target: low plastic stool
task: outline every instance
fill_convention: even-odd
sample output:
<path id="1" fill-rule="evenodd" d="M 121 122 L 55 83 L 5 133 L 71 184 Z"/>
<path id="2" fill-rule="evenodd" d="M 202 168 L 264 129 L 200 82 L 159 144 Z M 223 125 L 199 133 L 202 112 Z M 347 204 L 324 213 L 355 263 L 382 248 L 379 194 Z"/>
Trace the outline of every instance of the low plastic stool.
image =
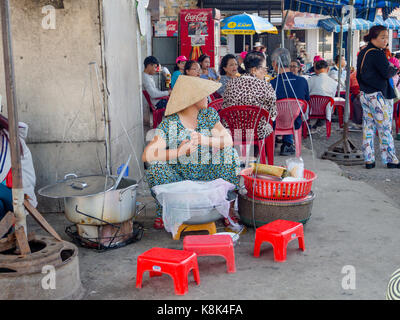
<path id="1" fill-rule="evenodd" d="M 277 262 L 282 262 L 286 261 L 287 249 L 287 244 L 294 239 L 298 239 L 299 246 L 302 251 L 305 251 L 305 247 L 303 225 L 302 223 L 284 220 L 277 220 L 256 229 L 256 236 L 254 248 L 254 256 L 259 258 L 260 254 L 260 249 L 262 242 L 268 242 L 272 244 L 274 252 L 274 260 Z"/>
<path id="2" fill-rule="evenodd" d="M 211 223 L 193 225 L 183 224 L 180 226 L 176 234 L 173 238 L 175 240 L 179 240 L 182 232 L 195 231 L 200 231 L 204 230 L 209 232 L 210 236 L 211 235 L 216 233 L 216 227 L 215 222 L 209 222 Z"/>
<path id="3" fill-rule="evenodd" d="M 227 266 L 227 273 L 236 273 L 234 247 L 231 235 L 191 235 L 185 237 L 183 241 L 183 250 L 195 252 L 199 256 L 221 256 L 225 258 Z"/>
<path id="4" fill-rule="evenodd" d="M 150 277 L 160 276 L 164 273 L 170 275 L 173 279 L 175 287 L 175 294 L 180 295 L 185 295 L 188 291 L 188 275 L 191 269 L 193 271 L 194 279 L 199 286 L 200 282 L 200 279 L 196 253 L 186 251 L 163 248 L 157 248 L 157 247 L 149 250 L 138 256 L 137 261 L 137 265 L 136 288 L 142 288 L 142 278 L 144 272 L 149 271 Z"/>

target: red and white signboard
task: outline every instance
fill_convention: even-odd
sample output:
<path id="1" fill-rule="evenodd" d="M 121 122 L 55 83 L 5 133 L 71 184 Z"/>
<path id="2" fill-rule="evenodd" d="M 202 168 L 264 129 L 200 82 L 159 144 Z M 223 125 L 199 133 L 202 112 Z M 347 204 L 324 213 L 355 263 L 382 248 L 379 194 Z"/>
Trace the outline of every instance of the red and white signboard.
<path id="1" fill-rule="evenodd" d="M 178 35 L 178 21 L 167 21 L 166 23 L 167 37 L 177 37 Z"/>
<path id="2" fill-rule="evenodd" d="M 206 54 L 210 57 L 211 67 L 217 67 L 218 63 L 219 43 L 220 36 L 219 25 L 219 18 L 216 13 L 216 11 L 219 15 L 219 11 L 215 9 L 188 9 L 186 10 L 181 10 L 179 19 L 180 27 L 179 25 L 180 48 L 180 54 L 185 56 L 192 60 L 197 60 L 200 55 Z"/>

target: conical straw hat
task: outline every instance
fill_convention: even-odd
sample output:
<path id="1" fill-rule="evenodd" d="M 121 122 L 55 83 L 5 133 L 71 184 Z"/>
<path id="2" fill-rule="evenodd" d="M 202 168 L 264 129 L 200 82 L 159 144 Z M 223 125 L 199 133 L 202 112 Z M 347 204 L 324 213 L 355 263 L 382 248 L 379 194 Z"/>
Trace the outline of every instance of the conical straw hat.
<path id="1" fill-rule="evenodd" d="M 202 79 L 198 77 L 188 76 L 184 75 L 180 75 L 177 80 L 172 91 L 166 108 L 165 115 L 166 116 L 176 113 L 183 110 L 188 107 L 198 102 L 213 93 L 220 88 L 223 84 L 210 80 Z"/>

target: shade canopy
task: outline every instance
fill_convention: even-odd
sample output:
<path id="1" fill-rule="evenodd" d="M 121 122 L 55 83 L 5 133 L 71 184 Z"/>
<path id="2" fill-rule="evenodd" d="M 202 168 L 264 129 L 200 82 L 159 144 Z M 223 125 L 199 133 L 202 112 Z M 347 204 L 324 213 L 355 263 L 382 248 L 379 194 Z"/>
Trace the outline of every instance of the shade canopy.
<path id="1" fill-rule="evenodd" d="M 350 4 L 352 0 L 284 0 L 284 9 L 293 11 L 313 13 L 335 17 L 341 17 L 341 11 L 343 7 Z M 393 0 L 389 1 L 379 0 L 353 0 L 353 5 L 355 9 L 357 18 L 365 19 L 374 22 L 378 8 L 382 9 L 382 14 L 384 18 L 387 18 L 392 11 L 400 6 L 400 0 Z"/>
<path id="2" fill-rule="evenodd" d="M 372 27 L 376 25 L 380 25 L 384 26 L 389 29 L 396 30 L 400 30 L 400 21 L 395 18 L 391 17 L 385 20 L 384 20 L 382 16 L 377 16 L 374 22 L 367 20 L 358 18 L 353 20 L 352 30 L 368 30 Z M 338 33 L 340 32 L 340 24 L 337 19 L 333 18 L 326 19 L 322 19 L 318 21 L 318 27 L 325 29 L 329 32 L 333 32 Z M 349 28 L 349 24 L 343 24 L 343 32 L 347 32 Z"/>
<path id="3" fill-rule="evenodd" d="M 241 14 L 228 17 L 222 20 L 221 25 L 221 34 L 241 34 L 250 35 L 264 33 L 272 33 L 277 34 L 278 32 L 277 28 L 272 25 L 267 19 L 259 16 L 245 13 Z"/>
<path id="4" fill-rule="evenodd" d="M 318 27 L 322 28 L 329 32 L 332 32 L 339 33 L 341 29 L 340 30 L 341 26 L 335 18 L 330 18 L 326 19 L 322 19 L 318 21 Z M 352 29 L 355 30 L 369 30 L 373 25 L 374 27 L 374 23 L 370 21 L 362 19 L 355 19 L 353 20 Z M 347 32 L 349 28 L 349 24 L 344 24 L 343 27 L 343 32 Z"/>

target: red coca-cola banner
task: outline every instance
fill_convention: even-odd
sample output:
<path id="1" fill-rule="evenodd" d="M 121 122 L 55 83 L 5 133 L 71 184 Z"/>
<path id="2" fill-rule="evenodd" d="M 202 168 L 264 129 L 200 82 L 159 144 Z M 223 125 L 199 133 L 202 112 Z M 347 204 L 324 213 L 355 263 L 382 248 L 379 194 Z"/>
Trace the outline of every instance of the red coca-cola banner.
<path id="1" fill-rule="evenodd" d="M 178 21 L 167 21 L 166 25 L 167 27 L 167 37 L 177 37 L 178 35 Z"/>

